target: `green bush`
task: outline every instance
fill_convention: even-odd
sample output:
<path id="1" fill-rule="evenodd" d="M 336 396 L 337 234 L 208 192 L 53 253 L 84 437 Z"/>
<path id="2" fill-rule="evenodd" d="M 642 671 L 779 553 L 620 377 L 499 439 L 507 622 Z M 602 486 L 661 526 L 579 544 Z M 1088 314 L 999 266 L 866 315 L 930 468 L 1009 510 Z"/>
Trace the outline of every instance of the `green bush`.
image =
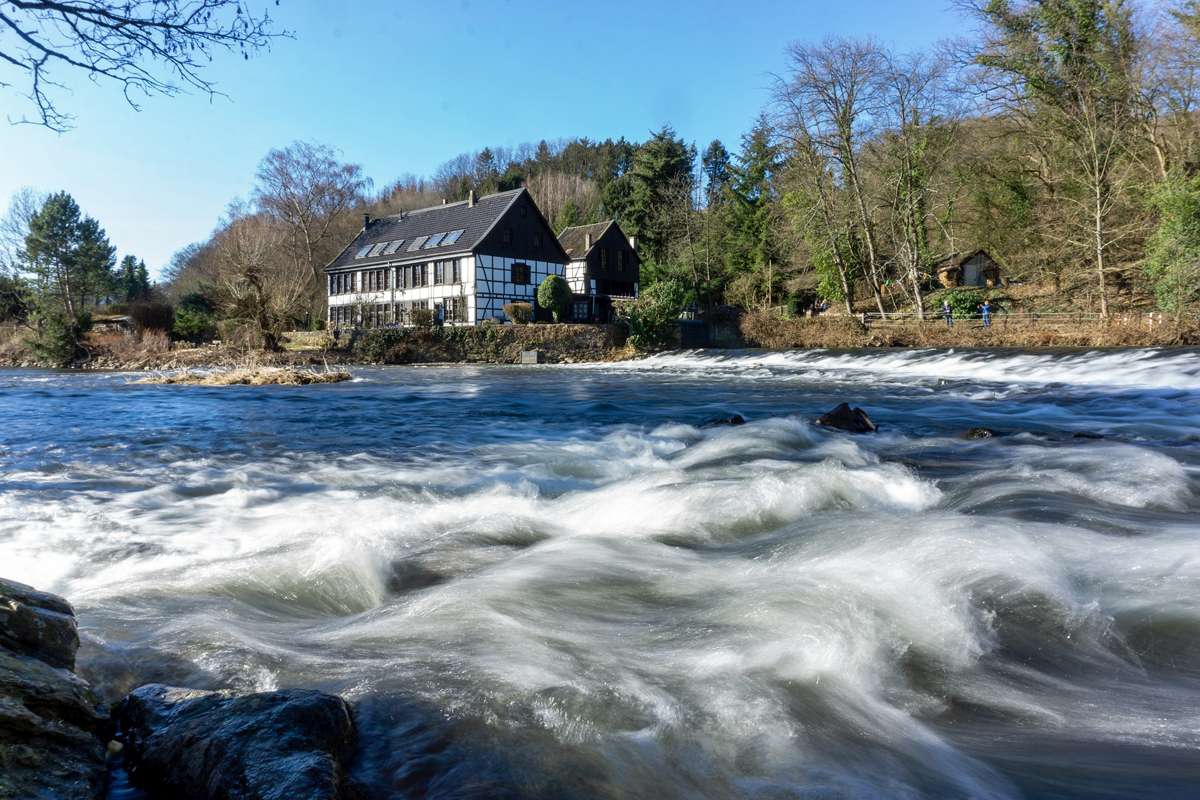
<path id="1" fill-rule="evenodd" d="M 40 310 L 31 317 L 35 333 L 31 340 L 31 346 L 35 355 L 41 360 L 57 366 L 67 366 L 86 353 L 81 346 L 81 338 L 91 327 L 90 313 L 85 312 L 72 319 L 64 312 L 57 310 Z"/>
<path id="2" fill-rule="evenodd" d="M 31 300 L 30 291 L 28 285 L 18 277 L 0 273 L 0 322 L 16 321 L 21 322 L 27 319 L 30 310 Z"/>
<path id="3" fill-rule="evenodd" d="M 1146 254 L 1145 269 L 1152 285 L 1159 308 L 1166 311 L 1181 312 L 1200 305 L 1200 176 L 1186 179 L 1174 175 L 1158 189 L 1150 199 L 1159 216 L 1158 227 L 1148 240 Z"/>
<path id="4" fill-rule="evenodd" d="M 530 303 L 522 302 L 514 302 L 506 304 L 503 308 L 505 314 L 517 324 L 527 324 L 533 320 L 533 309 Z"/>
<path id="5" fill-rule="evenodd" d="M 540 306 L 552 312 L 555 323 L 559 322 L 568 317 L 572 295 L 570 288 L 565 279 L 557 275 L 549 275 L 540 285 L 537 292 L 537 300 Z"/>
<path id="6" fill-rule="evenodd" d="M 414 327 L 421 328 L 430 328 L 434 326 L 435 320 L 434 310 L 427 307 L 417 307 L 412 309 L 411 314 L 411 322 Z"/>
<path id="7" fill-rule="evenodd" d="M 941 304 L 949 301 L 954 318 L 968 318 L 977 316 L 979 307 L 987 297 L 986 293 L 978 290 L 968 289 L 954 289 L 944 293 L 938 300 L 936 311 L 941 314 Z"/>
<path id="8" fill-rule="evenodd" d="M 680 313 L 686 300 L 686 290 L 674 280 L 664 279 L 658 281 L 643 291 L 637 299 L 618 303 L 616 307 L 618 319 L 628 328 L 628 342 L 638 350 L 662 349 L 669 346 L 677 326 Z"/>

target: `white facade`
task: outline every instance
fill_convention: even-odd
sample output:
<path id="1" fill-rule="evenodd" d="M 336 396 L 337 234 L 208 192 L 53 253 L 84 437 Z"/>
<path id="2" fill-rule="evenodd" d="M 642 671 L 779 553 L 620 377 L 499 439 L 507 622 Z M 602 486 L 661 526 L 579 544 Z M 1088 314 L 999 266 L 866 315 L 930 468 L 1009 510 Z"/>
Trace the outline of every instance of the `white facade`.
<path id="1" fill-rule="evenodd" d="M 391 307 L 393 311 L 384 313 L 384 324 L 397 322 L 394 307 L 406 304 L 432 309 L 441 304 L 445 309 L 447 301 L 462 300 L 466 305 L 464 316 L 467 325 L 475 318 L 474 297 L 475 275 L 475 258 L 469 254 L 455 259 L 432 259 L 425 263 L 430 281 L 437 261 L 458 261 L 460 281 L 406 288 L 398 286 L 400 265 L 373 265 L 361 269 L 344 271 L 344 274 L 352 275 L 353 291 L 328 294 L 329 318 L 330 326 L 345 325 L 353 326 L 364 324 L 371 309 Z M 366 274 L 379 269 L 387 270 L 387 290 L 364 291 Z M 344 309 L 341 316 L 350 315 L 350 321 L 339 320 L 339 309 Z M 465 324 L 448 318 L 445 324 Z"/>
<path id="2" fill-rule="evenodd" d="M 335 292 L 328 295 L 329 322 L 332 327 L 365 325 L 371 327 L 402 322 L 398 313 L 411 304 L 432 310 L 439 305 L 448 310 L 455 301 L 465 303 L 461 321 L 457 322 L 447 314 L 446 324 L 476 324 L 490 318 L 505 321 L 504 305 L 516 301 L 534 304 L 538 286 L 549 275 L 564 276 L 564 264 L 554 262 L 483 255 L 469 255 L 458 257 L 460 281 L 404 288 L 398 284 L 399 270 L 412 265 L 373 265 L 356 270 L 341 271 L 352 276 L 352 291 Z M 386 289 L 366 292 L 367 274 L 379 270 L 387 270 Z M 432 259 L 426 263 L 428 280 L 433 280 L 433 264 L 452 259 Z"/>

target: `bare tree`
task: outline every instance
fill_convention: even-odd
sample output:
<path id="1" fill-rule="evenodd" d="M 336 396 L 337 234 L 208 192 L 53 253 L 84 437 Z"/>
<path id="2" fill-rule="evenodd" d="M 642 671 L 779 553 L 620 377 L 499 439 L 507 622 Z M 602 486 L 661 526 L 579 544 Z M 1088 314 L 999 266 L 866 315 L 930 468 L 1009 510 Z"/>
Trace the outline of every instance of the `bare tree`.
<path id="1" fill-rule="evenodd" d="M 881 75 L 882 118 L 888 130 L 876 144 L 881 179 L 888 189 L 891 211 L 889 227 L 893 257 L 920 316 L 924 317 L 923 287 L 931 256 L 930 234 L 934 176 L 956 142 L 957 115 L 946 91 L 947 64 L 941 60 L 918 54 L 909 56 L 888 56 L 887 70 Z"/>
<path id="2" fill-rule="evenodd" d="M 3 218 L 0 218 L 0 273 L 16 273 L 22 270 L 22 264 L 26 246 L 26 238 L 30 231 L 30 223 L 41 209 L 48 196 L 29 187 L 25 187 L 14 193 L 10 201 L 9 207 Z"/>
<path id="3" fill-rule="evenodd" d="M 573 207 L 578 214 L 578 218 L 573 224 L 592 221 L 599 216 L 602 201 L 600 189 L 595 182 L 584 177 L 553 170 L 545 170 L 531 175 L 525 185 L 546 217 L 553 224 L 557 222 L 566 209 Z"/>
<path id="4" fill-rule="evenodd" d="M 12 87 L 17 80 L 25 85 L 23 92 L 33 106 L 34 117 L 9 121 L 32 122 L 60 132 L 69 128 L 73 117 L 59 108 L 51 94 L 66 87 L 57 76 L 59 70 L 83 72 L 89 79 L 119 84 L 129 105 L 138 108 L 138 98 L 158 94 L 170 96 L 190 88 L 213 96 L 219 93 L 203 72 L 215 51 L 237 51 L 245 58 L 267 48 L 273 38 L 288 35 L 276 29 L 268 13 L 254 14 L 243 0 L 5 0 L 0 10 L 0 54 L 0 66 L 16 77 L 0 78 L 0 87 Z"/>
<path id="5" fill-rule="evenodd" d="M 277 349 L 281 334 L 309 313 L 310 274 L 306 266 L 290 258 L 280 256 L 280 246 L 289 234 L 285 227 L 265 214 L 253 213 L 243 205 L 235 203 L 228 210 L 224 226 L 215 234 L 212 245 L 216 262 L 216 288 L 225 318 L 239 322 L 259 334 L 266 349 Z"/>
<path id="6" fill-rule="evenodd" d="M 254 199 L 258 209 L 284 225 L 287 232 L 287 250 L 294 262 L 308 272 L 311 278 L 310 292 L 314 313 L 322 310 L 323 283 L 320 271 L 344 244 L 355 225 L 352 212 L 365 204 L 365 193 L 370 184 L 359 165 L 339 162 L 332 147 L 297 141 L 289 147 L 270 151 L 259 165 Z"/>
<path id="7" fill-rule="evenodd" d="M 827 163 L 833 186 L 849 195 L 863 248 L 863 273 L 880 313 L 885 314 L 882 296 L 883 260 L 878 250 L 876 224 L 860 163 L 862 144 L 872 136 L 881 104 L 880 79 L 887 69 L 886 59 L 879 46 L 873 41 L 828 38 L 817 44 L 794 43 L 788 49 L 790 72 L 777 88 L 775 100 L 792 110 L 792 117 L 804 119 L 804 136 L 817 155 Z"/>
<path id="8" fill-rule="evenodd" d="M 1109 316 L 1110 255 L 1141 227 L 1130 223 L 1132 210 L 1126 201 L 1136 174 L 1130 162 L 1138 137 L 1137 39 L 1129 5 L 1121 0 L 1105 3 L 992 3 L 987 0 L 967 0 L 965 4 L 986 26 L 975 60 L 982 69 L 978 79 L 994 110 L 1020 120 L 1025 136 L 1046 155 L 1047 178 L 1058 185 L 1057 198 L 1075 209 L 1071 226 L 1060 235 L 1064 245 L 1090 254 L 1101 316 Z"/>

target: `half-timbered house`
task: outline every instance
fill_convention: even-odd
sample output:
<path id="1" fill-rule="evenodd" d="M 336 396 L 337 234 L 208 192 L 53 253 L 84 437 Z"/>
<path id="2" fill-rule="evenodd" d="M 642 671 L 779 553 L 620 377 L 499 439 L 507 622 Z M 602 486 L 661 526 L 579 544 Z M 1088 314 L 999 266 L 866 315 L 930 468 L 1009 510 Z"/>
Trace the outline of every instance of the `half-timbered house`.
<path id="1" fill-rule="evenodd" d="M 558 240 L 571 261 L 566 268 L 566 278 L 573 293 L 571 320 L 581 322 L 608 322 L 612 319 L 614 299 L 631 299 L 637 296 L 640 277 L 640 263 L 634 239 L 625 235 L 616 221 L 611 220 L 589 225 L 568 227 L 559 234 Z"/>
<path id="2" fill-rule="evenodd" d="M 521 300 L 536 306 L 536 288 L 547 275 L 564 275 L 569 258 L 529 194 L 524 188 L 478 197 L 472 191 L 466 200 L 374 219 L 365 216 L 363 230 L 326 268 L 329 324 L 332 328 L 379 327 L 412 323 L 419 309 L 426 309 L 445 324 L 477 324 L 490 319 L 505 320 L 504 305 Z"/>

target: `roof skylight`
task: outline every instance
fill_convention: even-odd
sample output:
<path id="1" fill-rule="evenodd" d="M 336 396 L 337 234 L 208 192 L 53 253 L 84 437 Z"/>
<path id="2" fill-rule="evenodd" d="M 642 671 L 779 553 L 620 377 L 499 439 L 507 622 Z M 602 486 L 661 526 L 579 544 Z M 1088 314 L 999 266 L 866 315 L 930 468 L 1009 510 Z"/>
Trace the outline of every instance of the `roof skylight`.
<path id="1" fill-rule="evenodd" d="M 444 239 L 442 240 L 441 245 L 444 246 L 454 244 L 462 235 L 465 232 L 464 229 L 457 229 L 446 234 Z"/>
<path id="2" fill-rule="evenodd" d="M 366 257 L 368 253 L 375 245 L 369 244 L 359 249 L 356 254 L 354 258 L 358 259 Z"/>
<path id="3" fill-rule="evenodd" d="M 446 233 L 442 232 L 441 233 L 437 233 L 430 236 L 424 246 L 425 249 L 433 248 L 438 246 L 446 235 Z"/>
<path id="4" fill-rule="evenodd" d="M 387 245 L 387 242 L 382 242 L 374 245 L 368 253 L 368 257 L 374 257 L 379 255 Z"/>
<path id="5" fill-rule="evenodd" d="M 412 252 L 420 249 L 427 239 L 427 236 L 419 236 L 415 238 L 407 249 L 408 252 Z"/>
<path id="6" fill-rule="evenodd" d="M 405 239 L 400 239 L 391 242 L 383 251 L 383 255 L 391 255 L 398 251 L 404 243 Z"/>

